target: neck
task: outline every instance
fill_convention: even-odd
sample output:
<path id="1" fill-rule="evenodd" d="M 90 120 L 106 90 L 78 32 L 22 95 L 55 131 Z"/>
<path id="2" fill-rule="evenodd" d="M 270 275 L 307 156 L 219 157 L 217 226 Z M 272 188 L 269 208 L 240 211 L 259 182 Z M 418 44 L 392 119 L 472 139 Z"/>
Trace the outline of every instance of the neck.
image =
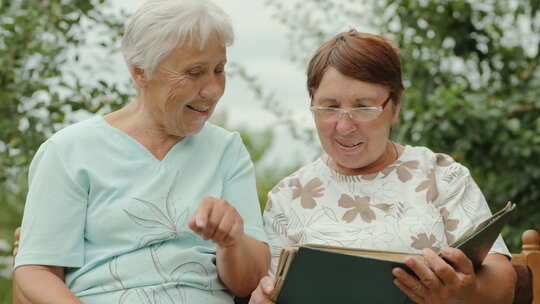
<path id="1" fill-rule="evenodd" d="M 329 159 L 330 164 L 332 168 L 341 174 L 352 176 L 357 175 L 365 175 L 377 173 L 385 169 L 399 158 L 399 151 L 397 146 L 392 142 L 388 140 L 385 150 L 381 156 L 377 160 L 366 166 L 359 168 L 346 168 L 341 166 L 335 162 L 330 158 Z"/>
<path id="2" fill-rule="evenodd" d="M 105 120 L 112 126 L 122 131 L 136 140 L 144 146 L 159 159 L 173 146 L 184 138 L 168 134 L 165 130 L 164 127 L 157 123 L 148 110 L 144 107 L 144 103 L 136 98 L 120 110 L 105 115 Z"/>

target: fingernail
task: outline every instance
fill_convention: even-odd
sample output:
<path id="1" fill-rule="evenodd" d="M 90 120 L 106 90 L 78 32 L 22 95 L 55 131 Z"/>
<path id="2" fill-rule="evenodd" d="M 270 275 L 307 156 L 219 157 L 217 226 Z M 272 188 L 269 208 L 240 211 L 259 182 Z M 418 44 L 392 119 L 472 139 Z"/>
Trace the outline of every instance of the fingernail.
<path id="1" fill-rule="evenodd" d="M 273 285 L 271 283 L 267 282 L 266 282 L 264 287 L 266 292 L 266 293 L 270 293 L 273 289 Z"/>
<path id="2" fill-rule="evenodd" d="M 196 220 L 196 224 L 198 228 L 203 228 L 205 225 L 204 221 L 201 218 L 197 217 Z"/>

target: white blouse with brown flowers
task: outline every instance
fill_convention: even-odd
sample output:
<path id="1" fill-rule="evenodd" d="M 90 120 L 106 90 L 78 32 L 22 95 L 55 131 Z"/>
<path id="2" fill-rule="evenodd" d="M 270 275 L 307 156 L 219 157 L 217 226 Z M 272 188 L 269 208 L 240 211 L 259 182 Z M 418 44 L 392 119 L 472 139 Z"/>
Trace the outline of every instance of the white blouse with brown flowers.
<path id="1" fill-rule="evenodd" d="M 274 274 L 281 248 L 300 243 L 313 243 L 370 249 L 420 253 L 425 248 L 440 248 L 451 243 L 470 227 L 491 215 L 490 210 L 482 193 L 472 178 L 468 169 L 445 154 L 435 153 L 424 147 L 406 146 L 401 156 L 383 171 L 368 175 L 348 176 L 337 173 L 326 164 L 327 156 L 322 157 L 282 180 L 270 193 L 263 217 L 265 229 L 268 236 L 272 254 L 272 263 L 270 273 Z M 500 235 L 490 251 L 510 255 Z"/>

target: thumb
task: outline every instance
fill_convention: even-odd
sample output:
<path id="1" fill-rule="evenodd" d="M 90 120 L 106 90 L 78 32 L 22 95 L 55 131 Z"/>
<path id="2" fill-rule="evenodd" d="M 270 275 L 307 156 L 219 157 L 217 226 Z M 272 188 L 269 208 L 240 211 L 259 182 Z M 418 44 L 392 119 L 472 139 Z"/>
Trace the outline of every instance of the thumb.
<path id="1" fill-rule="evenodd" d="M 269 295 L 273 292 L 274 288 L 274 281 L 270 276 L 266 276 L 261 279 L 261 284 L 263 292 L 267 295 Z"/>

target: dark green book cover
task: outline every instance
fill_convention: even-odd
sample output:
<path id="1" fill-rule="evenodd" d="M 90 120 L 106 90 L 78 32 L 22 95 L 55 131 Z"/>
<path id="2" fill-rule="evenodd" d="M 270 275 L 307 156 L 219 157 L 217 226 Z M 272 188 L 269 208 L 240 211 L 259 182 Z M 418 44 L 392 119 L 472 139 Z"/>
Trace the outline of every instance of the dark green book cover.
<path id="1" fill-rule="evenodd" d="M 406 266 L 401 263 L 343 254 L 322 249 L 306 247 L 300 247 L 294 258 L 287 273 L 285 281 L 277 300 L 277 304 L 326 303 L 337 303 L 342 304 L 353 303 L 358 304 L 367 303 L 386 304 L 413 303 L 393 283 L 392 269 L 397 266 Z"/>
<path id="2" fill-rule="evenodd" d="M 394 267 L 401 267 L 410 273 L 412 273 L 404 263 L 376 258 L 336 252 L 335 248 L 319 245 L 308 245 L 300 246 L 292 255 L 290 265 L 284 267 L 284 277 L 283 284 L 278 291 L 277 304 L 322 303 L 356 304 L 367 303 L 387 304 L 413 303 L 393 282 L 394 278 L 391 272 Z M 474 228 L 466 232 L 455 242 L 451 246 L 462 250 L 471 260 L 477 270 L 494 243 L 514 206 L 510 202 L 507 206 Z M 410 256 L 415 254 L 403 253 L 403 256 Z M 356 249 L 360 254 L 366 250 Z"/>

